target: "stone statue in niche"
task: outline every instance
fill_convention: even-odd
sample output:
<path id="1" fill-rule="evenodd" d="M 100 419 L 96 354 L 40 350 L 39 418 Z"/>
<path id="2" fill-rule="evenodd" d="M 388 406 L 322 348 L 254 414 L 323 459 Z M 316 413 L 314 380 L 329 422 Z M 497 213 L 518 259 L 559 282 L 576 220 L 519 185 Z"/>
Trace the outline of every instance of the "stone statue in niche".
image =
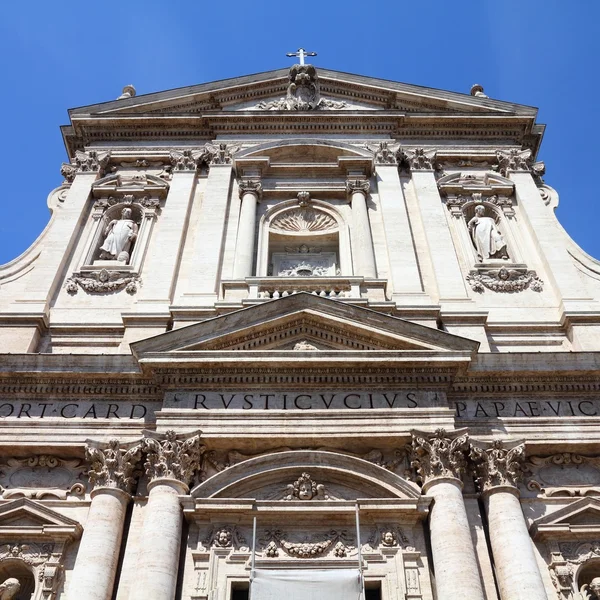
<path id="1" fill-rule="evenodd" d="M 132 219 L 132 212 L 131 208 L 124 208 L 121 213 L 121 219 L 116 219 L 111 221 L 104 231 L 105 237 L 104 241 L 100 249 L 100 258 L 106 260 L 116 260 L 119 262 L 128 263 L 130 256 L 129 252 L 132 244 L 137 236 L 138 230 L 138 226 Z"/>
<path id="2" fill-rule="evenodd" d="M 19 580 L 15 578 L 11 577 L 3 582 L 0 586 L 0 600 L 12 600 L 16 598 L 21 588 Z"/>
<path id="3" fill-rule="evenodd" d="M 477 252 L 478 258 L 482 262 L 488 259 L 500 258 L 504 259 L 508 259 L 506 243 L 493 218 L 485 216 L 486 208 L 482 205 L 478 205 L 475 209 L 475 216 L 468 222 L 468 228 Z"/>

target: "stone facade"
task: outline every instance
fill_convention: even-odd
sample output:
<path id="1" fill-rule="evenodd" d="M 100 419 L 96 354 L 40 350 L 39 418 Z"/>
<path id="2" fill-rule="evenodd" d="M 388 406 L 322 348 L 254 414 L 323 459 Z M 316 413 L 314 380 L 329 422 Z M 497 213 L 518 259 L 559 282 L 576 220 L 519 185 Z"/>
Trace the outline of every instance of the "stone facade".
<path id="1" fill-rule="evenodd" d="M 545 126 L 536 123 L 536 109 L 488 98 L 477 85 L 469 96 L 297 65 L 288 69 L 142 96 L 129 86 L 117 101 L 72 110 L 63 134 L 70 160 L 60 168 L 65 182 L 47 196 L 52 220 L 31 248 L 0 271 L 0 598 L 47 600 L 241 600 L 247 594 L 256 516 L 255 560 L 257 568 L 363 568 L 367 600 L 592 600 L 600 597 L 600 263 L 578 248 L 554 218 L 559 194 L 543 181 L 544 167 L 536 158 Z"/>

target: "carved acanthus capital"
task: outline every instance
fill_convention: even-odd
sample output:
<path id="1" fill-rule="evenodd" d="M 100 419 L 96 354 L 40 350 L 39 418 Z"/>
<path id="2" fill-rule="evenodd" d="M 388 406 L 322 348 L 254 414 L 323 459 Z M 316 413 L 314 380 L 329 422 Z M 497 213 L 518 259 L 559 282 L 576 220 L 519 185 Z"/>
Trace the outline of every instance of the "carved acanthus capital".
<path id="1" fill-rule="evenodd" d="M 200 165 L 205 154 L 203 150 L 193 149 L 185 149 L 183 150 L 171 150 L 169 154 L 172 166 L 175 171 L 190 171 L 195 172 Z"/>
<path id="2" fill-rule="evenodd" d="M 163 434 L 147 431 L 143 432 L 145 436 L 142 441 L 142 445 L 147 457 L 144 467 L 151 481 L 164 478 L 177 480 L 188 485 L 200 467 L 200 460 L 206 448 L 200 441 L 200 434 L 190 436 L 184 435 L 179 435 L 174 431 L 170 430 Z"/>
<path id="3" fill-rule="evenodd" d="M 361 193 L 366 198 L 369 192 L 370 188 L 370 182 L 365 179 L 356 179 L 354 180 L 348 180 L 346 183 L 346 191 L 349 197 L 351 197 L 356 193 Z"/>
<path id="4" fill-rule="evenodd" d="M 262 185 L 260 181 L 246 180 L 241 180 L 238 182 L 239 194 L 241 200 L 245 194 L 254 194 L 258 200 L 262 197 Z"/>
<path id="5" fill-rule="evenodd" d="M 416 469 L 419 478 L 425 485 L 436 478 L 453 478 L 460 479 L 466 467 L 466 460 L 465 455 L 468 450 L 468 434 L 460 432 L 447 432 L 443 429 L 437 429 L 433 434 L 428 432 L 412 431 L 412 455 L 411 466 Z"/>
<path id="6" fill-rule="evenodd" d="M 374 155 L 375 164 L 380 165 L 398 165 L 399 145 L 395 144 L 391 144 L 385 141 L 379 143 L 378 146 L 373 146 L 367 145 L 367 147 Z"/>
<path id="7" fill-rule="evenodd" d="M 413 150 L 403 150 L 403 159 L 408 163 L 410 170 L 435 170 L 436 164 L 437 154 L 436 150 L 426 150 L 422 148 L 418 148 Z"/>
<path id="8" fill-rule="evenodd" d="M 72 183 L 77 173 L 86 173 L 103 172 L 110 160 L 110 152 L 106 151 L 96 151 L 92 150 L 87 152 L 81 151 L 76 151 L 75 156 L 72 158 L 70 163 L 63 163 L 61 166 L 61 174 L 68 183 Z"/>
<path id="9" fill-rule="evenodd" d="M 90 441 L 86 444 L 86 459 L 91 465 L 89 472 L 89 478 L 94 487 L 103 487 L 116 488 L 131 494 L 135 485 L 138 473 L 138 465 L 141 459 L 142 448 L 140 442 L 122 447 L 117 439 L 111 439 L 106 445 Z"/>
<path id="10" fill-rule="evenodd" d="M 206 162 L 209 166 L 218 165 L 228 165 L 232 163 L 233 155 L 240 149 L 240 145 L 230 145 L 223 143 L 214 145 L 212 144 L 205 144 L 202 155 L 202 162 Z"/>
<path id="11" fill-rule="evenodd" d="M 516 442 L 505 445 L 501 440 L 496 440 L 491 443 L 477 442 L 471 443 L 470 452 L 470 457 L 476 468 L 478 485 L 481 491 L 487 492 L 497 487 L 516 487 L 518 481 L 522 475 L 522 467 L 525 457 L 525 449 L 524 444 Z"/>
<path id="12" fill-rule="evenodd" d="M 532 153 L 530 149 L 524 150 L 511 149 L 506 151 L 502 150 L 496 151 L 496 155 L 498 163 L 498 170 L 503 176 L 507 176 L 509 171 L 530 171 L 530 165 Z"/>

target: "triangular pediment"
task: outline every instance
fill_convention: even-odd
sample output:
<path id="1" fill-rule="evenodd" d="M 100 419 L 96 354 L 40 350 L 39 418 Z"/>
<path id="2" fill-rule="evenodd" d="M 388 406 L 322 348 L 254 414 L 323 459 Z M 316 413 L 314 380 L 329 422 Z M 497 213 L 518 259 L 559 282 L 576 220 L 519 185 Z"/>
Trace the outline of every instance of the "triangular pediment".
<path id="1" fill-rule="evenodd" d="M 344 111 L 365 110 L 397 110 L 409 113 L 455 113 L 504 114 L 536 114 L 535 108 L 492 99 L 347 73 L 317 68 L 321 96 L 325 101 L 321 108 Z M 137 114 L 176 115 L 221 111 L 276 110 L 277 106 L 271 104 L 286 97 L 290 69 L 287 68 L 212 82 L 77 108 L 70 111 L 71 116 L 82 115 Z"/>
<path id="2" fill-rule="evenodd" d="M 14 530 L 25 531 L 38 535 L 54 532 L 62 535 L 77 536 L 81 533 L 81 526 L 78 522 L 59 513 L 42 504 L 26 498 L 21 498 L 0 505 L 0 535 L 11 532 Z"/>
<path id="3" fill-rule="evenodd" d="M 556 538 L 581 534 L 590 535 L 596 535 L 600 533 L 600 499 L 592 497 L 585 497 L 572 503 L 535 521 L 531 528 L 532 533 L 536 538 L 543 539 Z"/>
<path id="4" fill-rule="evenodd" d="M 449 353 L 469 357 L 477 351 L 478 343 L 434 329 L 360 307 L 306 293 L 300 293 L 234 312 L 134 343 L 131 348 L 138 359 L 149 354 L 171 353 L 179 355 L 221 352 L 258 352 L 263 351 L 317 355 L 320 351 L 356 353 L 374 352 L 422 354 L 426 355 Z"/>

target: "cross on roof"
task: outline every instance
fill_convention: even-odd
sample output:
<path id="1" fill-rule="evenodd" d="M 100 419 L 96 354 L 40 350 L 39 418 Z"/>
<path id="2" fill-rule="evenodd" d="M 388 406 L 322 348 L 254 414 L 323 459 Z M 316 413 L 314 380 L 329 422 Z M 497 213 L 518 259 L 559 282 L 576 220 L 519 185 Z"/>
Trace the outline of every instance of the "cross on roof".
<path id="1" fill-rule="evenodd" d="M 299 48 L 297 52 L 293 53 L 287 53 L 286 56 L 289 57 L 298 57 L 300 60 L 300 65 L 304 65 L 305 63 L 305 57 L 317 56 L 317 52 L 306 52 L 304 48 Z"/>

